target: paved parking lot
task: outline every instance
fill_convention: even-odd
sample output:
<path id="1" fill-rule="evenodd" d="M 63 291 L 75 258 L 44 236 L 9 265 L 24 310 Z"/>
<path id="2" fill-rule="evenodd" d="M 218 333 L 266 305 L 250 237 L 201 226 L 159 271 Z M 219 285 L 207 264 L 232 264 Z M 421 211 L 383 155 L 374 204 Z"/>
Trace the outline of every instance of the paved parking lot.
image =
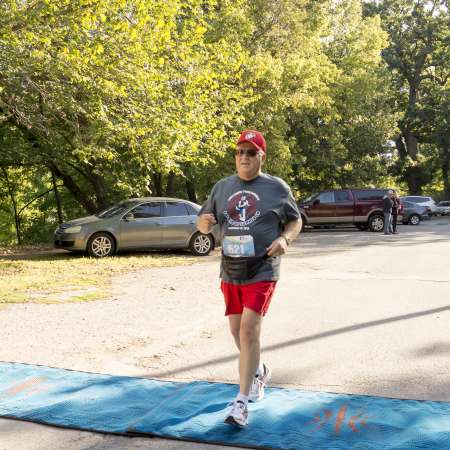
<path id="1" fill-rule="evenodd" d="M 399 225 L 400 234 L 391 236 L 361 231 L 352 228 L 309 231 L 301 235 L 284 258 L 281 281 L 264 324 L 263 337 L 263 359 L 272 367 L 274 385 L 321 391 L 377 395 L 390 397 L 450 401 L 450 295 L 450 215 L 423 222 L 419 226 Z M 4 327 L 0 331 L 0 360 L 27 362 L 98 372 L 181 380 L 202 379 L 231 382 L 236 381 L 237 359 L 224 317 L 222 301 L 218 289 L 218 253 L 197 264 L 180 268 L 153 269 L 129 275 L 118 283 L 115 300 L 77 305 L 14 305 L 2 311 Z M 212 449 L 221 447 L 154 439 L 128 438 L 65 430 L 0 419 L 0 450 L 73 449 Z M 96 320 L 100 314 L 104 319 L 102 328 Z M 71 323 L 78 333 L 67 331 Z"/>

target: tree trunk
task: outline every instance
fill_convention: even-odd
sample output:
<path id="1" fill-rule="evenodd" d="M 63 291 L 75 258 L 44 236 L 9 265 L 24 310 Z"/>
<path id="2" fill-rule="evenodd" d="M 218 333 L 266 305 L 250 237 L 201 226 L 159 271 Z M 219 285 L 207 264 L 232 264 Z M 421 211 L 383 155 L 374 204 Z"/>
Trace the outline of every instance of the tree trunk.
<path id="1" fill-rule="evenodd" d="M 60 196 L 56 182 L 56 178 L 54 170 L 51 168 L 52 179 L 53 189 L 55 194 L 56 206 L 57 204 L 58 222 L 60 226 L 63 222 L 61 200 Z"/>
<path id="2" fill-rule="evenodd" d="M 166 188 L 166 195 L 170 197 L 173 197 L 174 195 L 174 188 L 175 174 L 174 172 L 170 172 L 168 176 Z"/>
<path id="3" fill-rule="evenodd" d="M 406 181 L 408 185 L 410 195 L 421 195 L 423 182 L 421 175 L 421 170 L 422 170 L 420 166 L 409 167 L 406 173 Z M 406 129 L 403 133 L 406 146 L 407 152 L 413 161 L 417 161 L 418 151 L 418 142 L 416 136 L 411 132 Z"/>
<path id="4" fill-rule="evenodd" d="M 407 156 L 407 151 L 403 140 L 403 136 L 402 134 L 398 136 L 395 141 L 396 147 L 401 161 L 402 160 L 403 161 Z"/>
<path id="5" fill-rule="evenodd" d="M 403 134 L 404 134 L 404 137 L 408 154 L 415 162 L 417 160 L 418 152 L 418 141 L 416 137 L 412 132 L 405 130 Z"/>
<path id="6" fill-rule="evenodd" d="M 94 190 L 97 200 L 97 204 L 98 210 L 106 209 L 109 206 L 106 193 L 106 188 L 104 179 L 101 175 L 94 173 L 90 173 L 90 180 L 93 186 Z"/>
<path id="7" fill-rule="evenodd" d="M 156 196 L 161 196 L 163 195 L 162 178 L 162 174 L 158 172 L 153 172 L 151 175 L 153 187 L 154 187 L 154 194 L 156 194 Z"/>
<path id="8" fill-rule="evenodd" d="M 6 169 L 2 167 L 2 171 L 4 175 L 7 184 L 8 192 L 12 202 L 13 206 L 15 221 L 15 226 L 17 238 L 17 242 L 19 246 L 22 244 L 20 225 L 20 219 L 17 210 L 17 205 L 15 200 L 14 193 L 13 189 L 9 180 L 8 173 Z"/>
<path id="9" fill-rule="evenodd" d="M 188 198 L 191 202 L 198 203 L 196 194 L 196 190 L 194 182 L 190 179 L 186 178 L 186 189 L 188 197 Z"/>
<path id="10" fill-rule="evenodd" d="M 189 164 L 185 164 L 183 168 L 183 171 L 185 179 L 185 184 L 187 196 L 189 200 L 195 203 L 198 203 L 194 178 L 192 174 L 191 167 Z"/>
<path id="11" fill-rule="evenodd" d="M 449 200 L 450 196 L 450 182 L 449 178 L 450 164 L 450 153 L 449 149 L 445 149 L 442 153 L 442 170 L 444 189 L 444 198 Z"/>
<path id="12" fill-rule="evenodd" d="M 420 175 L 421 168 L 418 166 L 408 168 L 405 175 L 407 184 L 408 184 L 409 193 L 413 195 L 421 195 L 422 191 L 422 183 Z M 408 128 L 408 123 L 402 130 L 402 132 L 407 153 L 413 161 L 417 161 L 418 153 L 419 150 L 417 137 Z M 414 110 L 416 106 L 418 85 L 416 85 L 417 80 L 410 81 L 407 117 L 414 117 Z"/>
<path id="13" fill-rule="evenodd" d="M 97 211 L 97 205 L 83 192 L 81 190 L 70 175 L 64 173 L 52 162 L 51 166 L 55 173 L 55 175 L 63 181 L 64 185 L 72 194 L 77 201 L 91 214 L 95 214 Z"/>

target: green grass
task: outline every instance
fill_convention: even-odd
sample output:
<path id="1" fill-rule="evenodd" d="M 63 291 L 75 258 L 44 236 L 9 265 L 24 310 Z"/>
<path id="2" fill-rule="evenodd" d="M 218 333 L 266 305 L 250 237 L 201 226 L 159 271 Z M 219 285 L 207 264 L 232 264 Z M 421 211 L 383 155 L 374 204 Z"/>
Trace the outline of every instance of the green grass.
<path id="1" fill-rule="evenodd" d="M 150 253 L 115 256 L 108 258 L 98 259 L 65 253 L 56 254 L 34 249 L 16 249 L 0 253 L 0 304 L 17 303 L 57 303 L 80 302 L 107 299 L 111 293 L 111 282 L 112 278 L 131 272 L 152 267 L 166 267 L 193 264 L 201 259 L 182 252 L 176 253 Z"/>

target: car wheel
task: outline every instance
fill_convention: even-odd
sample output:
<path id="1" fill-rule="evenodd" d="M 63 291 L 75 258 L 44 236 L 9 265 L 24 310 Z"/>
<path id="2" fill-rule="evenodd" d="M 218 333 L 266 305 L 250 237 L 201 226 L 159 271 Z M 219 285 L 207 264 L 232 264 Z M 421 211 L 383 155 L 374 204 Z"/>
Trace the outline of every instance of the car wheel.
<path id="1" fill-rule="evenodd" d="M 374 215 L 369 218 L 368 226 L 370 230 L 371 231 L 375 232 L 379 232 L 383 230 L 384 226 L 384 220 L 383 216 L 379 215 Z"/>
<path id="2" fill-rule="evenodd" d="M 88 242 L 87 247 L 88 254 L 92 257 L 100 258 L 115 255 L 116 246 L 114 238 L 110 234 L 106 233 L 96 233 L 90 237 Z"/>
<path id="3" fill-rule="evenodd" d="M 189 247 L 192 254 L 196 256 L 206 256 L 210 253 L 213 248 L 213 238 L 209 235 L 197 232 L 192 238 Z"/>
<path id="4" fill-rule="evenodd" d="M 412 225 L 418 225 L 420 223 L 420 219 L 419 215 L 415 214 L 412 214 L 409 219 L 409 223 Z"/>

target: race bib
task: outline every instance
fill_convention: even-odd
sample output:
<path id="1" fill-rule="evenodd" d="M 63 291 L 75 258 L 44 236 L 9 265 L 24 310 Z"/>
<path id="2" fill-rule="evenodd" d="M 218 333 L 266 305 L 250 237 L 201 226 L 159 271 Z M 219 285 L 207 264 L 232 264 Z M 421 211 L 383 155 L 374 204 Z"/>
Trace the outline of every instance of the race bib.
<path id="1" fill-rule="evenodd" d="M 250 235 L 245 235 L 241 236 L 226 236 L 223 241 L 222 244 L 223 253 L 227 256 L 242 257 L 251 257 L 255 256 L 255 253 L 253 237 Z"/>

